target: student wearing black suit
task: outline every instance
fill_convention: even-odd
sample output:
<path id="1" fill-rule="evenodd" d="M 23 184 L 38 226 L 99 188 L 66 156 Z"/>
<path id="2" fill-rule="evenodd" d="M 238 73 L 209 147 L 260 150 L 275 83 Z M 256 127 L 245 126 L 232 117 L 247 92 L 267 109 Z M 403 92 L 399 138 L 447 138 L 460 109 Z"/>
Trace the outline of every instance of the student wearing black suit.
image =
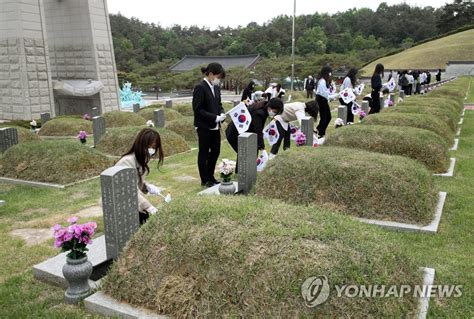
<path id="1" fill-rule="evenodd" d="M 254 92 L 255 86 L 255 82 L 251 80 L 247 87 L 243 90 L 243 92 L 241 100 L 242 102 L 253 99 L 252 98 L 252 93 Z"/>
<path id="2" fill-rule="evenodd" d="M 376 65 L 374 72 L 371 79 L 371 85 L 372 89 L 371 94 L 372 102 L 372 106 L 369 112 L 369 114 L 379 113 L 381 108 L 380 101 L 380 91 L 382 88 L 382 79 L 384 71 L 384 66 L 380 63 Z"/>
<path id="3" fill-rule="evenodd" d="M 441 70 L 440 68 L 436 74 L 436 81 L 439 82 L 441 81 Z"/>
<path id="4" fill-rule="evenodd" d="M 199 145 L 198 158 L 198 167 L 202 186 L 212 187 L 214 185 L 219 183 L 214 177 L 215 166 L 220 153 L 221 136 L 220 135 L 220 125 L 225 120 L 225 116 L 221 101 L 220 86 L 220 79 L 225 77 L 225 72 L 222 66 L 218 63 L 211 63 L 206 67 L 200 69 L 205 76 L 202 82 L 194 87 L 192 104 L 194 113 L 194 125 L 197 131 Z"/>
<path id="5" fill-rule="evenodd" d="M 249 112 L 252 119 L 251 123 L 247 132 L 257 134 L 257 141 L 258 151 L 265 150 L 265 146 L 263 136 L 263 130 L 265 126 L 265 123 L 268 117 L 273 117 L 283 112 L 283 102 L 277 98 L 273 98 L 269 101 L 264 101 L 258 102 L 248 107 Z M 226 137 L 229 143 L 236 153 L 238 151 L 238 140 L 239 132 L 232 121 L 228 126 L 226 130 Z"/>

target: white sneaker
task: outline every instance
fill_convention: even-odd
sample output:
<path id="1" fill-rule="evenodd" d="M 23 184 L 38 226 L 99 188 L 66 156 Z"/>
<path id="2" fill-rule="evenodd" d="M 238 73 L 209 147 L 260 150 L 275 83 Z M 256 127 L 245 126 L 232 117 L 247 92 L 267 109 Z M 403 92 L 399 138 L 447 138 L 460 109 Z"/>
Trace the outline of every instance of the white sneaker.
<path id="1" fill-rule="evenodd" d="M 323 145 L 325 141 L 325 137 L 322 137 L 318 139 L 318 143 L 319 145 Z"/>

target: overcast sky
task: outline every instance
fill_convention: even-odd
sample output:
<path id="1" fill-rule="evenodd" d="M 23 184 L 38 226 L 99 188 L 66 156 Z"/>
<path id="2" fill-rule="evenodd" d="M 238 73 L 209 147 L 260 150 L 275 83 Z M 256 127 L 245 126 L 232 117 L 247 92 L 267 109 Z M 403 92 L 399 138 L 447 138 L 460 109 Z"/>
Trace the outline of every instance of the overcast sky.
<path id="1" fill-rule="evenodd" d="M 240 25 L 244 26 L 253 21 L 261 24 L 281 14 L 293 15 L 293 0 L 238 0 L 234 1 L 216 0 L 107 0 L 110 13 L 120 13 L 127 17 L 136 17 L 143 21 L 158 24 L 164 27 L 168 27 L 177 24 L 184 26 L 196 25 L 201 27 L 205 26 L 212 29 L 222 26 L 236 27 Z M 342 0 L 323 1 L 309 0 L 297 0 L 296 15 L 317 13 L 333 13 L 355 7 L 368 7 L 375 10 L 381 1 L 369 0 L 362 1 Z M 405 1 L 395 0 L 386 0 L 389 5 L 404 2 L 413 6 L 432 6 L 436 8 L 443 6 L 446 2 L 450 3 L 454 1 L 438 0 L 409 0 Z"/>

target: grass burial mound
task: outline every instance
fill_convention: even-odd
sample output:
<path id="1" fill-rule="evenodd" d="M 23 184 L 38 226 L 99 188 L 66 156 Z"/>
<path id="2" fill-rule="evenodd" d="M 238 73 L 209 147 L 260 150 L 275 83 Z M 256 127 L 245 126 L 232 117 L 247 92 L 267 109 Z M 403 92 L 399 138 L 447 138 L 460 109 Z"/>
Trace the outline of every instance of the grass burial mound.
<path id="1" fill-rule="evenodd" d="M 426 225 L 433 217 L 438 197 L 432 175 L 423 165 L 414 160 L 399 156 L 394 156 L 339 147 L 323 147 L 319 148 L 300 148 L 285 152 L 269 163 L 267 167 L 259 176 L 256 187 L 257 195 L 263 197 L 278 198 L 293 204 L 313 204 L 317 206 L 324 206 L 351 215 L 364 218 L 420 224 Z"/>
<path id="2" fill-rule="evenodd" d="M 181 104 L 177 104 L 173 105 L 173 109 L 175 110 L 184 116 L 192 116 L 194 115 L 193 108 L 191 103 L 179 103 Z"/>
<path id="3" fill-rule="evenodd" d="M 39 133 L 40 136 L 77 136 L 80 131 L 85 131 L 89 134 L 92 134 L 92 121 L 85 120 L 79 117 L 59 117 L 52 119 L 43 125 L 40 130 Z"/>
<path id="4" fill-rule="evenodd" d="M 108 273 L 103 286 L 106 293 L 121 301 L 144 307 L 173 318 L 237 317 L 256 318 L 290 317 L 297 318 L 347 316 L 361 317 L 415 317 L 416 301 L 408 294 L 403 298 L 338 298 L 334 285 L 366 284 L 420 284 L 422 279 L 418 264 L 395 243 L 388 240 L 385 232 L 317 208 L 298 207 L 279 202 L 240 196 L 228 197 L 223 201 L 221 197 L 193 196 L 179 199 L 163 208 L 158 217 L 153 216 L 130 241 L 121 256 Z M 326 302 L 313 308 L 306 307 L 300 289 L 305 280 L 314 276 L 327 276 L 331 288 L 329 297 Z"/>
<path id="5" fill-rule="evenodd" d="M 103 114 L 103 116 L 105 119 L 106 127 L 108 128 L 132 126 L 138 126 L 147 124 L 145 119 L 141 116 L 135 113 L 129 112 L 114 111 Z"/>
<path id="6" fill-rule="evenodd" d="M 463 103 L 452 99 L 427 96 L 423 97 L 415 98 L 406 100 L 400 105 L 397 107 L 412 106 L 420 106 L 429 107 L 433 109 L 441 109 L 446 111 L 450 111 L 454 116 L 459 117 L 459 115 L 462 111 L 463 107 Z"/>
<path id="7" fill-rule="evenodd" d="M 417 160 L 425 165 L 427 168 L 436 173 L 443 173 L 447 171 L 450 162 L 448 154 L 448 144 L 437 134 L 428 130 L 408 127 L 401 129 L 400 127 L 373 125 L 367 126 L 357 125 L 353 125 L 336 130 L 327 138 L 326 143 L 329 146 L 337 146 L 361 149 L 391 155 L 399 155 L 408 157 Z"/>
<path id="8" fill-rule="evenodd" d="M 181 136 L 187 141 L 192 143 L 196 143 L 197 141 L 197 134 L 194 125 L 194 118 L 192 117 L 182 117 L 180 119 L 168 122 L 166 122 L 165 127 L 170 130 Z"/>
<path id="9" fill-rule="evenodd" d="M 183 117 L 184 116 L 180 113 L 172 109 L 161 108 L 164 110 L 165 116 L 165 122 L 172 121 L 179 119 Z M 138 115 L 142 116 L 145 120 L 146 121 L 150 120 L 154 121 L 154 110 L 158 109 L 158 107 L 152 107 L 154 108 L 148 107 L 150 108 L 145 108 L 139 111 Z"/>
<path id="10" fill-rule="evenodd" d="M 127 127 L 107 129 L 106 134 L 101 139 L 97 147 L 101 151 L 105 153 L 117 156 L 121 156 L 129 150 L 133 143 L 138 132 L 144 128 L 143 126 L 141 127 Z M 168 156 L 187 151 L 191 148 L 184 139 L 184 138 L 170 130 L 164 129 L 155 129 L 159 132 L 163 145 L 164 156 Z"/>
<path id="11" fill-rule="evenodd" d="M 379 114 L 367 116 L 361 123 L 364 125 L 379 125 L 405 127 L 412 127 L 429 130 L 436 133 L 442 137 L 448 145 L 452 144 L 454 137 L 454 132 L 447 124 L 433 115 L 427 114 L 405 113 L 402 112 L 403 107 L 395 107 L 393 112 L 391 111 L 386 111 Z"/>
<path id="12" fill-rule="evenodd" d="M 447 124 L 451 131 L 454 132 L 457 126 L 459 120 L 460 114 L 447 109 L 443 109 L 441 108 L 423 105 L 402 105 L 399 107 L 389 108 L 384 112 L 393 113 L 409 113 L 410 115 L 415 114 L 419 114 L 426 118 L 426 115 L 431 115 L 438 119 Z"/>
<path id="13" fill-rule="evenodd" d="M 0 161 L 0 172 L 2 176 L 7 177 L 35 181 L 63 184 L 74 182 L 99 175 L 105 169 L 109 167 L 112 163 L 107 157 L 88 147 L 81 145 L 79 141 L 53 141 L 49 140 L 36 143 L 31 143 L 19 144 L 7 150 L 4 154 Z"/>

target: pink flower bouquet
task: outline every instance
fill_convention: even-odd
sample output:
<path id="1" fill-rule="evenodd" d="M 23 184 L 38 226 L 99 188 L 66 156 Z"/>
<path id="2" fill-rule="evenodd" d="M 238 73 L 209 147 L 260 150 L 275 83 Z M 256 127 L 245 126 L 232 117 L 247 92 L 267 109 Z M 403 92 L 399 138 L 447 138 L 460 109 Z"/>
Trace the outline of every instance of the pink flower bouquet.
<path id="1" fill-rule="evenodd" d="M 360 111 L 359 114 L 359 119 L 361 120 L 366 117 L 366 113 L 364 111 Z"/>
<path id="2" fill-rule="evenodd" d="M 80 131 L 78 136 L 77 136 L 83 145 L 84 144 L 86 143 L 87 133 L 86 131 Z"/>
<path id="3" fill-rule="evenodd" d="M 296 133 L 295 141 L 297 146 L 302 146 L 306 144 L 306 137 L 304 133 L 300 131 Z"/>
<path id="4" fill-rule="evenodd" d="M 93 236 L 98 225 L 94 222 L 90 222 L 83 224 L 77 224 L 78 218 L 75 217 L 68 218 L 69 226 L 63 227 L 57 223 L 52 229 L 54 234 L 55 241 L 54 243 L 55 247 L 60 248 L 64 252 L 69 252 L 66 257 L 73 259 L 80 259 L 86 256 L 88 250 L 86 246 L 92 242 L 92 236 Z"/>

